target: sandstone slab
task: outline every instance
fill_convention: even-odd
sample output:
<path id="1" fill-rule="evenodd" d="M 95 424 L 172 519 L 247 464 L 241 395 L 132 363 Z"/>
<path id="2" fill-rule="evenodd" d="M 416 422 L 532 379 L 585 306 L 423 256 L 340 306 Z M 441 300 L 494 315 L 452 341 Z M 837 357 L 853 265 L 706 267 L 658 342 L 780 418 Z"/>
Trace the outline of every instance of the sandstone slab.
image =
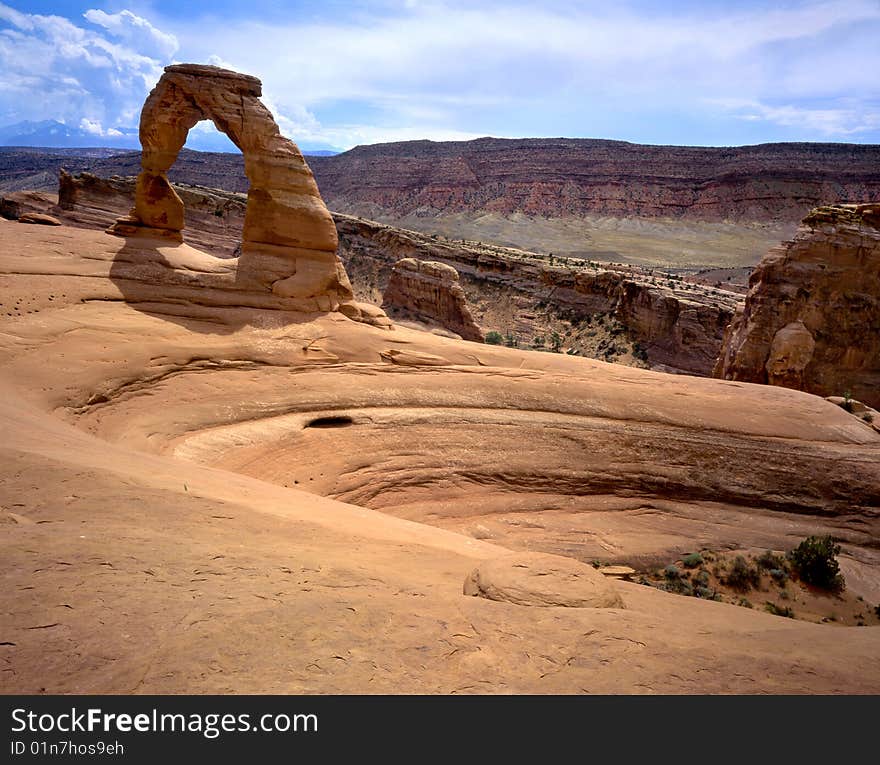
<path id="1" fill-rule="evenodd" d="M 583 608 L 624 608 L 624 602 L 611 583 L 598 571 L 591 566 L 569 558 L 543 553 L 511 553 L 485 562 L 472 571 L 465 581 L 463 590 L 465 595 L 475 596 L 527 606 Z"/>

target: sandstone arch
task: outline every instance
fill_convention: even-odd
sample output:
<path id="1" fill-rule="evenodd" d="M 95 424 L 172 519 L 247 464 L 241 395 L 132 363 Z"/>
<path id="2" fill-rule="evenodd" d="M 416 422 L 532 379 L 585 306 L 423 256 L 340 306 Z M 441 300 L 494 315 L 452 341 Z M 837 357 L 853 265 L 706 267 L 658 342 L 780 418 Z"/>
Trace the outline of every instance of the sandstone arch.
<path id="1" fill-rule="evenodd" d="M 336 253 L 338 241 L 335 225 L 321 197 L 313 176 L 296 144 L 282 136 L 272 115 L 260 100 L 262 84 L 258 78 L 213 66 L 185 64 L 168 66 L 145 102 L 140 119 L 140 139 L 142 146 L 142 168 L 137 180 L 135 205 L 129 218 L 118 221 L 111 232 L 124 236 L 147 236 L 181 241 L 184 224 L 184 205 L 166 177 L 185 142 L 188 132 L 198 122 L 209 118 L 242 152 L 250 184 L 237 282 L 269 289 L 280 298 L 318 299 L 318 308 L 336 310 L 343 306 L 354 319 L 360 312 L 352 304 L 352 288 Z"/>

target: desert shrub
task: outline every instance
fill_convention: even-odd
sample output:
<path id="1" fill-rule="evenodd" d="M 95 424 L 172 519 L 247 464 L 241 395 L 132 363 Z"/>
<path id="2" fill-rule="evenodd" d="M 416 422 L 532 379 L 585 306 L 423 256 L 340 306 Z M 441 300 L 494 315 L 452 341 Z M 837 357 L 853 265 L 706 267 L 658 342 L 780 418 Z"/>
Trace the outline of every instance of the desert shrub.
<path id="1" fill-rule="evenodd" d="M 674 579 L 672 580 L 667 580 L 667 582 L 661 586 L 665 591 L 686 596 L 694 596 L 694 588 L 689 581 L 682 579 Z"/>
<path id="2" fill-rule="evenodd" d="M 648 355 L 647 350 L 638 342 L 634 342 L 632 352 L 633 357 L 644 362 L 648 362 Z"/>
<path id="3" fill-rule="evenodd" d="M 500 332 L 492 330 L 488 332 L 485 337 L 485 343 L 492 345 L 503 345 L 504 339 Z"/>
<path id="4" fill-rule="evenodd" d="M 767 601 L 764 608 L 771 614 L 788 618 L 794 618 L 794 611 L 789 607 L 781 607 L 769 601 Z"/>
<path id="5" fill-rule="evenodd" d="M 682 558 L 683 565 L 687 568 L 695 568 L 703 563 L 703 559 L 700 553 L 690 553 Z"/>
<path id="6" fill-rule="evenodd" d="M 694 583 L 701 586 L 707 586 L 710 580 L 708 572 L 704 570 L 699 570 L 693 578 Z"/>
<path id="7" fill-rule="evenodd" d="M 874 609 L 874 612 L 877 617 L 880 618 L 880 605 L 876 605 Z"/>
<path id="8" fill-rule="evenodd" d="M 774 581 L 781 586 L 785 586 L 784 585 L 788 578 L 788 575 L 785 570 L 777 568 L 773 568 L 775 569 L 770 569 L 769 574 Z"/>
<path id="9" fill-rule="evenodd" d="M 715 590 L 706 586 L 698 585 L 694 589 L 694 595 L 699 598 L 703 599 L 712 600 L 718 599 L 717 594 Z"/>
<path id="10" fill-rule="evenodd" d="M 843 576 L 839 572 L 839 565 L 836 558 L 841 549 L 831 536 L 818 537 L 810 536 L 801 542 L 789 555 L 791 564 L 801 581 L 819 588 L 832 591 L 840 591 L 846 586 Z"/>
<path id="11" fill-rule="evenodd" d="M 867 412 L 862 415 L 862 420 L 866 422 L 867 423 L 873 423 L 874 418 L 873 413 L 869 412 Z"/>
<path id="12" fill-rule="evenodd" d="M 673 564 L 669 564 L 663 571 L 664 577 L 668 580 L 678 580 L 681 576 L 681 572 L 679 568 Z"/>
<path id="13" fill-rule="evenodd" d="M 734 560 L 730 569 L 725 578 L 725 583 L 729 586 L 736 590 L 742 591 L 746 591 L 753 587 L 757 587 L 760 583 L 760 575 L 757 568 L 749 564 L 745 557 L 738 555 Z"/>
<path id="14" fill-rule="evenodd" d="M 788 569 L 788 564 L 783 555 L 777 554 L 770 550 L 767 550 L 756 558 L 756 563 L 761 569 L 770 570 L 779 569 L 784 570 Z"/>
<path id="15" fill-rule="evenodd" d="M 737 605 L 751 609 L 754 608 L 753 604 L 748 599 L 744 598 L 740 598 L 737 603 Z"/>

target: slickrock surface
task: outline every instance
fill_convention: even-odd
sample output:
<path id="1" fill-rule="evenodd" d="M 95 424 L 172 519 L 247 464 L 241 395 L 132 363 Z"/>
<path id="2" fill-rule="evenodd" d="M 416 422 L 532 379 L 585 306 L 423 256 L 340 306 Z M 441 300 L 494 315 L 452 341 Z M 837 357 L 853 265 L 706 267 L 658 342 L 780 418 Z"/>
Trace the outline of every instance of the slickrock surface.
<path id="1" fill-rule="evenodd" d="M 464 583 L 463 594 L 527 606 L 581 608 L 624 608 L 624 603 L 614 586 L 592 566 L 564 557 L 539 553 L 514 553 L 486 561 L 469 574 Z"/>
<path id="2" fill-rule="evenodd" d="M 874 407 L 880 406 L 880 204 L 855 204 L 819 207 L 805 218 L 796 238 L 770 251 L 753 274 L 745 305 L 729 327 L 714 374 L 720 378 L 775 384 L 826 396 L 847 394 Z"/>
<path id="3" fill-rule="evenodd" d="M 438 325 L 458 335 L 465 340 L 483 342 L 483 335 L 471 314 L 464 291 L 459 283 L 459 275 L 454 268 L 443 263 L 405 258 L 395 262 L 384 294 L 382 306 L 392 317 L 413 319 L 433 325 Z"/>
<path id="4" fill-rule="evenodd" d="M 269 292 L 217 290 L 218 271 L 234 268 L 234 259 L 217 260 L 185 244 L 113 236 L 84 228 L 27 226 L 0 218 L 0 421 L 4 433 L 0 477 L 1 688 L 6 692 L 546 693 L 879 692 L 880 629 L 817 625 L 721 603 L 685 598 L 625 581 L 613 583 L 626 608 L 529 607 L 463 595 L 463 582 L 475 568 L 513 552 L 543 552 L 577 560 L 624 564 L 700 547 L 788 549 L 809 533 L 833 533 L 844 541 L 848 579 L 867 596 L 878 577 L 880 434 L 831 402 L 792 389 L 655 373 L 592 360 L 472 344 L 399 327 L 393 332 L 351 321 L 339 313 L 292 311 Z"/>

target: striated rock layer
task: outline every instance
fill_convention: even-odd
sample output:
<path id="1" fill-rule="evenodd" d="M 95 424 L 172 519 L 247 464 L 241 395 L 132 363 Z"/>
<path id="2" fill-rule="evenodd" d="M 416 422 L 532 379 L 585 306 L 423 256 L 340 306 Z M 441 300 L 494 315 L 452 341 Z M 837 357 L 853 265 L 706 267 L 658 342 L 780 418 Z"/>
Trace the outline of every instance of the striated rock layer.
<path id="1" fill-rule="evenodd" d="M 537 312 L 540 307 L 566 320 L 568 326 L 578 326 L 596 316 L 613 319 L 630 341 L 638 343 L 646 352 L 649 364 L 692 374 L 709 375 L 717 358 L 724 332 L 742 298 L 728 290 L 660 278 L 640 269 L 579 260 L 551 262 L 535 253 L 472 242 L 449 241 L 334 212 L 340 239 L 340 256 L 358 288 L 368 284 L 381 291 L 390 283 L 392 265 L 400 258 L 420 258 L 445 263 L 457 271 L 475 318 L 484 329 L 502 329 L 528 344 L 539 329 Z"/>
<path id="2" fill-rule="evenodd" d="M 479 342 L 483 342 L 483 335 L 473 318 L 463 289 L 459 283 L 459 275 L 454 268 L 443 263 L 405 258 L 394 264 L 384 296 L 382 307 L 393 316 L 412 318 L 416 320 L 438 325 L 458 335 L 463 339 Z"/>
<path id="3" fill-rule="evenodd" d="M 373 216 L 378 210 L 401 217 L 415 212 L 422 216 L 460 212 L 475 213 L 522 214 L 550 218 L 595 214 L 619 217 L 666 217 L 699 220 L 798 220 L 811 206 L 843 199 L 880 200 L 880 146 L 863 145 L 790 143 L 721 148 L 641 145 L 618 141 L 583 139 L 511 139 L 483 138 L 471 141 L 451 142 L 412 141 L 364 146 L 312 163 L 323 193 L 334 209 Z"/>
<path id="4" fill-rule="evenodd" d="M 745 304 L 728 328 L 714 372 L 715 377 L 784 386 L 823 395 L 849 395 L 874 407 L 880 406 L 880 204 L 844 204 L 818 208 L 805 218 L 796 238 L 771 250 L 754 271 Z"/>

